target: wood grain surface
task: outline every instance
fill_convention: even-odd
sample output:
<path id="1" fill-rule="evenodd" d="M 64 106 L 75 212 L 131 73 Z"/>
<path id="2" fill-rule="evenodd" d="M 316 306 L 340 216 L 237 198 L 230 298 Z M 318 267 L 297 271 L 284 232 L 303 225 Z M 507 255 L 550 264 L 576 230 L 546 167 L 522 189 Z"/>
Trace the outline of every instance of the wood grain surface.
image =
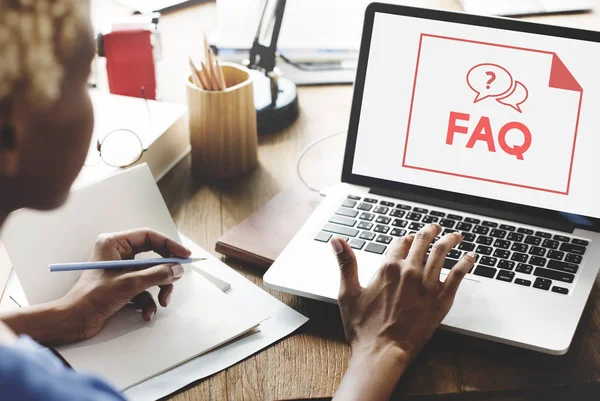
<path id="1" fill-rule="evenodd" d="M 399 384 L 395 398 L 429 400 L 434 394 L 436 399 L 520 401 L 534 399 L 594 399 L 600 377 L 600 293 L 597 284 L 584 314 L 571 351 L 565 357 L 552 357 L 445 332 L 438 332 Z M 347 128 L 352 92 L 351 86 L 300 87 L 299 96 L 301 111 L 297 122 L 283 131 L 259 138 L 259 167 L 237 179 L 208 182 L 193 178 L 189 156 L 160 181 L 160 188 L 178 228 L 189 237 L 208 250 L 213 250 L 219 237 L 249 216 L 288 185 L 298 184 L 295 168 L 296 158 L 307 144 L 328 134 Z M 240 363 L 207 379 L 191 385 L 169 398 L 178 401 L 207 400 L 265 400 L 306 399 L 332 396 L 346 368 L 350 350 L 344 340 L 339 314 L 335 306 L 276 292 L 268 292 L 312 319 L 300 331 Z M 163 43 L 163 60 L 157 65 L 158 89 L 164 100 L 185 103 L 184 82 L 188 74 L 187 56 L 201 58 L 203 33 L 215 29 L 215 3 L 209 3 L 163 15 L 160 25 Z M 333 140 L 314 152 L 318 157 L 308 158 L 306 168 L 315 185 L 339 181 L 341 167 L 339 154 L 344 141 Z M 536 17 L 537 21 L 595 29 L 600 28 L 600 14 L 591 14 Z M 107 0 L 93 0 L 94 21 L 98 26 L 128 11 Z M 406 4 L 449 9 L 460 8 L 454 0 L 413 0 Z M 261 273 L 226 259 L 229 265 L 262 287 Z M 570 388 L 568 384 L 592 383 L 585 387 Z M 99 85 L 107 87 L 100 71 Z"/>

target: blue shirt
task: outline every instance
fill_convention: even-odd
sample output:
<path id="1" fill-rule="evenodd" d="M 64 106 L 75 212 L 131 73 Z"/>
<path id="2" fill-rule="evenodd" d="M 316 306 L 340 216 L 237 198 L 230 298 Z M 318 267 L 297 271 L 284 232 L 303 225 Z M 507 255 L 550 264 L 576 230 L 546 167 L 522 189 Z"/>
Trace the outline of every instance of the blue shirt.
<path id="1" fill-rule="evenodd" d="M 91 375 L 79 374 L 68 368 L 49 350 L 42 347 L 26 336 L 22 336 L 12 346 L 0 346 L 0 400 L 5 401 L 105 401 L 125 401 L 124 397 L 105 382 Z"/>

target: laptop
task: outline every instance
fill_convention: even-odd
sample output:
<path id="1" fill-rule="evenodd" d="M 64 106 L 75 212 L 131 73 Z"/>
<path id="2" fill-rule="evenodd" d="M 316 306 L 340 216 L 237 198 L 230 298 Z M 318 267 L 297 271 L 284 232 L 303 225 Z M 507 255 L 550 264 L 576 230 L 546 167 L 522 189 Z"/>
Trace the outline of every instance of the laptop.
<path id="1" fill-rule="evenodd" d="M 531 15 L 576 12 L 580 12 L 592 10 L 597 3 L 593 0 L 459 0 L 464 11 L 469 13 L 504 16 Z"/>
<path id="2" fill-rule="evenodd" d="M 440 223 L 445 233 L 459 231 L 465 240 L 448 254 L 441 277 L 441 281 L 464 252 L 475 251 L 479 259 L 461 284 L 453 307 L 441 325 L 445 329 L 550 354 L 566 354 L 597 275 L 600 263 L 600 183 L 595 172 L 599 171 L 600 81 L 600 58 L 588 56 L 600 53 L 600 33 L 476 15 L 373 3 L 366 11 L 341 181 L 327 191 L 326 197 L 264 276 L 266 287 L 335 304 L 339 286 L 339 270 L 328 240 L 337 235 L 348 241 L 358 257 L 360 283 L 366 287 L 379 268 L 393 239 L 417 231 L 427 223 Z"/>

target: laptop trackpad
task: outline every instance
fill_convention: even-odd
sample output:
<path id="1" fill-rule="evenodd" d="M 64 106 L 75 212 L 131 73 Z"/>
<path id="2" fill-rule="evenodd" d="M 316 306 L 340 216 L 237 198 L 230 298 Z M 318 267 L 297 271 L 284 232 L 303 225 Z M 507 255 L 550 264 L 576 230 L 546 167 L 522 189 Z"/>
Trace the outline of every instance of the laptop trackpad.
<path id="1" fill-rule="evenodd" d="M 448 325 L 457 326 L 455 325 L 463 326 L 474 318 L 475 314 L 473 312 L 474 305 L 477 294 L 481 287 L 480 282 L 469 278 L 464 278 L 460 285 L 451 310 L 442 323 Z M 445 281 L 445 276 L 441 278 Z"/>

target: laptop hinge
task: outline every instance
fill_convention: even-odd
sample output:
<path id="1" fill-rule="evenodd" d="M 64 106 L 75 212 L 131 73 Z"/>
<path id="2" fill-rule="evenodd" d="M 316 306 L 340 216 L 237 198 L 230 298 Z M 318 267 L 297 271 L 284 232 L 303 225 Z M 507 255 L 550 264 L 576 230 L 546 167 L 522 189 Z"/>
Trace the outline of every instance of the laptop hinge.
<path id="1" fill-rule="evenodd" d="M 560 221 L 541 218 L 540 217 L 494 209 L 478 205 L 465 204 L 451 201 L 435 197 L 420 195 L 412 193 L 380 188 L 371 188 L 369 193 L 415 202 L 476 214 L 483 215 L 499 219 L 511 221 L 518 223 L 536 226 L 558 231 L 572 233 L 576 227 L 572 224 L 566 221 Z"/>

